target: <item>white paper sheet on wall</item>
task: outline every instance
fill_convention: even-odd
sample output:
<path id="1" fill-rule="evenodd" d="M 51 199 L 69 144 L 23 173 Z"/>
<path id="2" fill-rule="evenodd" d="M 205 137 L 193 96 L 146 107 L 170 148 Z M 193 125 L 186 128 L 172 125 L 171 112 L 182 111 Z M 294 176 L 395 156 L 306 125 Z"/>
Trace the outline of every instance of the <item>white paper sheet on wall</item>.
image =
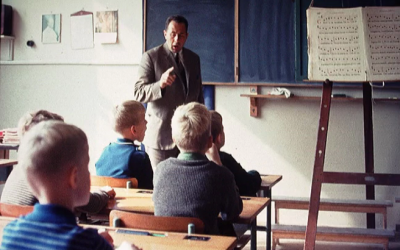
<path id="1" fill-rule="evenodd" d="M 71 25 L 71 45 L 72 49 L 86 49 L 94 47 L 93 38 L 93 13 L 84 11 L 80 11 L 76 13 L 70 15 Z"/>
<path id="2" fill-rule="evenodd" d="M 101 43 L 115 43 L 117 42 L 118 20 L 118 11 L 97 11 L 95 17 L 95 21 L 94 19 L 95 27 L 94 40 L 96 44 Z"/>

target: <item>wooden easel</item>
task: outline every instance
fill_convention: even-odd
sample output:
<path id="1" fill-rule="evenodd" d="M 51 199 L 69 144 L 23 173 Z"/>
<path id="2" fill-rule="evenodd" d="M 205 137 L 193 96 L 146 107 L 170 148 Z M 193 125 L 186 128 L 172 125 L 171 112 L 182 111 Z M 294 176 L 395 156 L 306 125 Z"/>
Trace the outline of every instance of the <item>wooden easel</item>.
<path id="1" fill-rule="evenodd" d="M 304 246 L 304 250 L 313 250 L 315 247 L 315 242 L 317 230 L 317 222 L 319 209 L 321 188 L 323 183 L 340 184 L 359 184 L 366 185 L 366 199 L 375 199 L 375 194 L 374 185 L 400 186 L 400 174 L 374 174 L 373 137 L 372 106 L 372 86 L 367 82 L 363 82 L 364 129 L 365 155 L 365 173 L 335 172 L 324 172 L 324 165 L 326 146 L 328 128 L 331 100 L 332 89 L 333 83 L 327 79 L 323 84 L 323 88 L 320 111 L 320 117 L 318 130 L 316 151 L 312 182 L 308 220 L 306 231 L 306 236 Z M 375 228 L 375 214 L 367 214 L 367 228 Z"/>

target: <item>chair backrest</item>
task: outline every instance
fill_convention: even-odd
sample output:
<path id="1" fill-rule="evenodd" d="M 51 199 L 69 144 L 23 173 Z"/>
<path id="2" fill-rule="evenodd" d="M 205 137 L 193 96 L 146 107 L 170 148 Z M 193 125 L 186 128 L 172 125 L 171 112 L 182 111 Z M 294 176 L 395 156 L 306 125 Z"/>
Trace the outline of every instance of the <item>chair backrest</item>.
<path id="1" fill-rule="evenodd" d="M 105 176 L 101 176 L 91 175 L 91 185 L 94 186 L 102 186 L 119 187 L 126 188 L 127 186 L 127 182 L 130 181 L 131 183 L 130 189 L 131 188 L 137 188 L 138 186 L 138 182 L 136 178 L 116 178 Z"/>
<path id="2" fill-rule="evenodd" d="M 118 218 L 120 223 L 116 226 L 146 230 L 151 230 L 171 232 L 188 232 L 188 225 L 192 222 L 195 226 L 195 233 L 200 234 L 204 232 L 204 223 L 199 218 L 189 217 L 171 217 L 157 216 L 146 214 L 142 214 L 124 211 L 116 210 L 112 210 L 109 216 L 110 226 L 115 226 L 114 223 L 115 219 Z"/>
<path id="3" fill-rule="evenodd" d="M 0 212 L 1 216 L 15 217 L 19 217 L 19 216 L 28 214 L 32 212 L 34 207 L 32 206 L 20 205 L 8 204 L 4 203 L 0 203 Z"/>

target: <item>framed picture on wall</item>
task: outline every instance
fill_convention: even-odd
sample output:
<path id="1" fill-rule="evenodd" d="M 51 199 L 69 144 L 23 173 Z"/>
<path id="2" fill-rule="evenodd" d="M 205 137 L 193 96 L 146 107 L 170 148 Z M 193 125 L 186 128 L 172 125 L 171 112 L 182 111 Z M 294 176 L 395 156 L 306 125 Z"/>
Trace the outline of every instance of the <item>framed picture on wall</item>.
<path id="1" fill-rule="evenodd" d="M 46 15 L 42 15 L 42 43 L 46 44 L 53 43 L 60 43 L 61 41 L 61 14 L 44 14 Z"/>

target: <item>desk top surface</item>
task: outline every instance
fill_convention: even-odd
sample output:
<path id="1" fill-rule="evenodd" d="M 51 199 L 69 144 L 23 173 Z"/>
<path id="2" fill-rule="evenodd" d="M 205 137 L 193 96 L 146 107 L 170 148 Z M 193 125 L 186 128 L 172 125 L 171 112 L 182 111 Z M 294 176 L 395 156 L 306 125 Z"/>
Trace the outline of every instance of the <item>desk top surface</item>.
<path id="1" fill-rule="evenodd" d="M 13 159 L 0 159 L 0 167 L 4 167 L 8 166 L 15 165 L 19 162 L 18 161 Z"/>
<path id="2" fill-rule="evenodd" d="M 19 144 L 6 144 L 0 143 L 0 150 L 17 150 L 19 146 Z"/>
<path id="3" fill-rule="evenodd" d="M 282 175 L 261 175 L 262 182 L 261 184 L 261 188 L 259 189 L 263 190 L 270 189 L 276 184 L 280 181 L 282 180 Z"/>
<path id="4" fill-rule="evenodd" d="M 153 231 L 130 229 L 123 229 L 124 233 L 117 232 L 115 228 L 91 225 L 83 225 L 81 226 L 100 229 L 101 228 L 106 229 L 113 238 L 115 246 L 119 246 L 124 241 L 130 242 L 143 249 L 164 249 L 168 250 L 177 249 L 186 249 L 205 250 L 212 249 L 229 250 L 234 249 L 236 242 L 236 238 L 234 237 L 202 235 L 195 234 L 195 236 L 208 237 L 210 238 L 206 241 L 198 240 L 191 240 L 185 239 L 186 233 L 177 233 Z M 9 222 L 15 219 L 15 218 L 6 217 L 0 216 L 0 244 L 2 239 L 3 229 Z M 158 235 L 165 235 L 164 237 L 145 235 L 131 234 L 132 231 L 137 233 L 138 231 L 155 233 Z"/>
<path id="5" fill-rule="evenodd" d="M 116 192 L 116 196 L 114 200 L 110 200 L 106 209 L 110 210 L 114 209 L 119 210 L 139 212 L 151 214 L 154 214 L 154 204 L 152 200 L 152 190 L 138 189 L 114 188 Z M 243 201 L 243 210 L 236 222 L 237 223 L 250 224 L 264 208 L 270 204 L 270 199 L 262 197 L 242 197 Z M 93 187 L 92 185 L 91 190 L 94 191 L 100 187 Z"/>

